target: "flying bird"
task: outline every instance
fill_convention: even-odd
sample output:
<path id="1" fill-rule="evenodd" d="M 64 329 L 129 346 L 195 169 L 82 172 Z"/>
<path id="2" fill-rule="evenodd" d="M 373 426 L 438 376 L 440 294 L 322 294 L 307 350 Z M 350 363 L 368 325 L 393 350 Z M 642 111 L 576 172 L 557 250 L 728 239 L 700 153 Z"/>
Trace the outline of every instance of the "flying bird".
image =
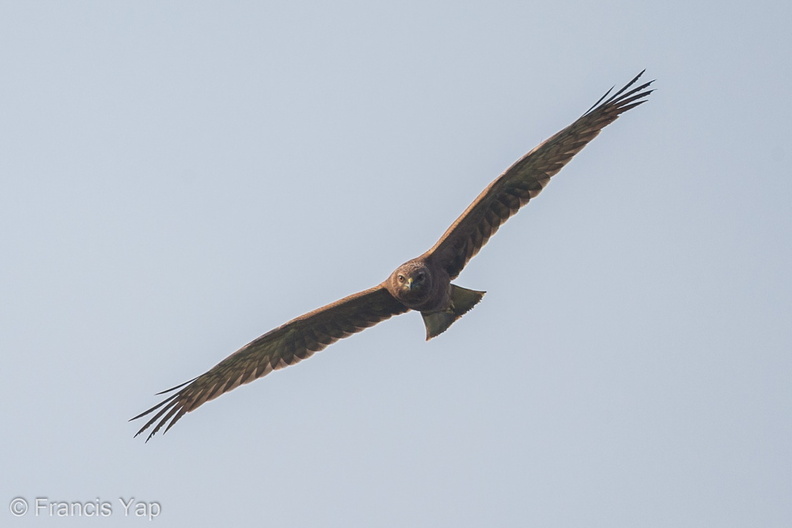
<path id="1" fill-rule="evenodd" d="M 163 401 L 131 419 L 135 420 L 154 413 L 135 435 L 139 435 L 153 426 L 146 442 L 165 426 L 165 433 L 186 413 L 241 385 L 262 377 L 274 370 L 298 363 L 338 340 L 359 332 L 391 317 L 413 310 L 420 312 L 425 324 L 427 340 L 439 335 L 481 300 L 485 292 L 468 289 L 451 283 L 504 222 L 540 193 L 552 177 L 578 152 L 621 114 L 643 103 L 652 91 L 649 87 L 653 80 L 635 87 L 643 71 L 609 98 L 612 88 L 577 120 L 524 155 L 489 185 L 451 225 L 433 247 L 422 255 L 401 265 L 382 283 L 300 316 L 268 332 L 244 346 L 198 377 L 158 394 L 171 394 Z"/>

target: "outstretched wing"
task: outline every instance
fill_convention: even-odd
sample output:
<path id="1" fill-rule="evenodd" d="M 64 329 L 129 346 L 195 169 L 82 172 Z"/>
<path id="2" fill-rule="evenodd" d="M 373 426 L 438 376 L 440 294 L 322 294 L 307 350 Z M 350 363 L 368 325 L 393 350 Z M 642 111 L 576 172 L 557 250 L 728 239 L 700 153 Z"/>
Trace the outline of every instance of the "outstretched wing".
<path id="1" fill-rule="evenodd" d="M 194 410 L 204 403 L 243 384 L 264 376 L 270 372 L 296 363 L 309 357 L 332 343 L 396 315 L 406 312 L 408 308 L 396 300 L 383 286 L 378 286 L 352 295 L 301 316 L 263 335 L 240 349 L 203 374 L 185 383 L 162 392 L 161 394 L 177 391 L 155 406 L 131 419 L 131 421 L 156 412 L 134 436 L 138 436 L 154 424 L 147 441 L 165 425 L 165 433 L 186 413 Z"/>
<path id="2" fill-rule="evenodd" d="M 622 113 L 643 103 L 652 90 L 648 89 L 652 81 L 632 88 L 644 71 L 608 99 L 611 89 L 590 109 L 573 123 L 536 147 L 516 162 L 486 188 L 449 228 L 435 245 L 424 255 L 447 269 L 451 279 L 455 278 L 503 223 L 531 199 L 538 195 L 556 173 L 606 126 L 616 120 Z"/>

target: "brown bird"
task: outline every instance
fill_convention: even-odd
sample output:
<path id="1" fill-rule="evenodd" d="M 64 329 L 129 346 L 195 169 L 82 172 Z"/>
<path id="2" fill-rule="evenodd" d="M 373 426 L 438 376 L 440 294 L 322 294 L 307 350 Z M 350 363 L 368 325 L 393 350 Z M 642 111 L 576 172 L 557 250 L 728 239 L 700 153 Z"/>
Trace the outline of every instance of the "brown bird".
<path id="1" fill-rule="evenodd" d="M 616 120 L 622 113 L 643 103 L 652 90 L 648 89 L 652 81 L 633 88 L 643 72 L 609 98 L 610 90 L 577 120 L 523 156 L 487 187 L 449 228 L 435 245 L 424 254 L 401 265 L 381 284 L 337 301 L 296 318 L 252 341 L 200 376 L 158 394 L 176 391 L 162 402 L 131 419 L 137 419 L 157 411 L 134 436 L 140 435 L 154 424 L 147 441 L 165 425 L 165 433 L 186 413 L 239 386 L 264 376 L 270 372 L 299 362 L 339 340 L 396 315 L 412 310 L 420 311 L 425 324 L 427 340 L 440 334 L 481 300 L 485 292 L 466 289 L 451 283 L 501 225 L 531 199 L 537 196 L 555 174 L 606 126 Z"/>

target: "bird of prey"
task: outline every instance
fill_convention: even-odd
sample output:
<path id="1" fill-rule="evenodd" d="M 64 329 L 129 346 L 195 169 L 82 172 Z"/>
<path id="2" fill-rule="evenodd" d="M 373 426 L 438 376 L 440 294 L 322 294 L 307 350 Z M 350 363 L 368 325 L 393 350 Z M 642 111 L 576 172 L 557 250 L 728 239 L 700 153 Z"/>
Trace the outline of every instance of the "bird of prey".
<path id="1" fill-rule="evenodd" d="M 612 88 L 577 120 L 524 155 L 489 185 L 452 224 L 432 248 L 422 255 L 401 265 L 382 283 L 300 316 L 264 334 L 235 352 L 200 376 L 159 394 L 172 393 L 165 400 L 131 419 L 135 420 L 154 413 L 135 435 L 139 435 L 153 426 L 147 441 L 163 427 L 165 433 L 186 413 L 239 386 L 264 376 L 274 370 L 298 363 L 335 342 L 396 315 L 413 310 L 420 312 L 425 324 L 427 340 L 440 334 L 481 300 L 485 292 L 467 289 L 451 283 L 503 223 L 542 191 L 552 177 L 578 152 L 621 114 L 645 102 L 652 81 L 636 86 L 642 72 L 609 98 Z"/>

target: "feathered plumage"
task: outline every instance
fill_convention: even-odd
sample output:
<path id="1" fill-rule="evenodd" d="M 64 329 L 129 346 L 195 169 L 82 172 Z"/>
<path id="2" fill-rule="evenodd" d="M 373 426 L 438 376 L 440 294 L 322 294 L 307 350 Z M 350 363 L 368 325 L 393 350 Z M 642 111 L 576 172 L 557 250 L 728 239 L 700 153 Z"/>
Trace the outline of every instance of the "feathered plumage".
<path id="1" fill-rule="evenodd" d="M 429 339 L 441 333 L 480 301 L 484 293 L 450 284 L 504 222 L 540 193 L 552 177 L 578 152 L 621 114 L 645 102 L 652 81 L 635 86 L 643 71 L 625 86 L 612 95 L 610 90 L 576 121 L 545 141 L 522 157 L 489 185 L 448 229 L 434 246 L 424 254 L 400 266 L 380 285 L 352 295 L 296 318 L 252 341 L 200 376 L 159 394 L 170 394 L 164 401 L 136 416 L 132 420 L 153 414 L 137 433 L 136 437 L 153 426 L 147 440 L 163 428 L 166 432 L 186 413 L 232 389 L 307 358 L 334 342 L 394 316 L 412 310 L 421 311 Z"/>

